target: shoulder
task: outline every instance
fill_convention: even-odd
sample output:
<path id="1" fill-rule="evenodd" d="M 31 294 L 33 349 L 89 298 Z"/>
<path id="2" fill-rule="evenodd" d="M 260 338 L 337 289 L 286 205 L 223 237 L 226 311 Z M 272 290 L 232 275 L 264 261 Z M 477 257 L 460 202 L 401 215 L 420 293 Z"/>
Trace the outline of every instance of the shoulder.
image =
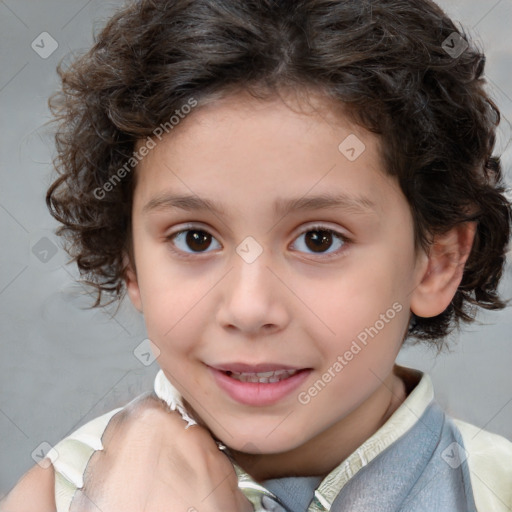
<path id="1" fill-rule="evenodd" d="M 502 436 L 487 431 L 466 422 L 452 418 L 462 437 L 468 465 L 477 508 L 480 512 L 491 510 L 497 512 L 512 510 L 512 442 Z"/>
<path id="2" fill-rule="evenodd" d="M 93 455 L 97 452 L 102 451 L 112 437 L 117 437 L 121 430 L 124 433 L 132 428 L 134 424 L 153 424 L 155 414 L 162 414 L 166 406 L 154 393 L 149 392 L 138 396 L 126 405 L 115 409 L 95 418 L 76 430 L 56 444 L 47 456 L 51 460 L 54 470 L 54 492 L 57 511 L 67 512 L 70 508 L 74 496 L 77 490 L 84 488 L 84 479 L 88 465 Z"/>
<path id="3" fill-rule="evenodd" d="M 95 418 L 76 430 L 56 444 L 47 456 L 51 461 L 54 469 L 55 481 L 54 487 L 57 511 L 67 512 L 70 508 L 71 503 L 77 490 L 84 488 L 84 478 L 88 464 L 94 454 L 104 449 L 104 444 L 122 428 L 133 423 L 130 419 L 134 416 L 140 419 L 149 414 L 154 410 L 160 410 L 162 406 L 161 401 L 151 393 L 146 393 L 137 397 L 124 406 L 114 409 Z"/>
<path id="4" fill-rule="evenodd" d="M 46 465 L 36 465 L 23 475 L 15 486 L 4 500 L 0 502 L 0 512 L 43 512 L 68 511 L 75 492 L 83 486 L 83 475 L 90 458 L 95 451 L 103 449 L 102 442 L 103 435 L 108 425 L 118 412 L 123 411 L 124 406 L 108 412 L 93 419 L 76 430 L 56 444 L 48 453 L 45 459 Z"/>
<path id="5" fill-rule="evenodd" d="M 76 430 L 56 444 L 47 454 L 44 460 L 46 464 L 36 465 L 23 475 L 15 486 L 4 500 L 0 502 L 0 512 L 44 512 L 67 511 L 76 490 L 83 486 L 83 474 L 90 458 L 95 451 L 103 449 L 102 442 L 102 437 L 110 421 L 122 408 L 117 408 L 93 419 Z"/>
<path id="6" fill-rule="evenodd" d="M 21 477 L 21 478 L 5 499 L 0 502 L 0 510 L 3 512 L 55 512 L 56 506 L 54 495 L 54 473 L 49 466 L 45 468 L 36 465 Z"/>
<path id="7" fill-rule="evenodd" d="M 45 460 L 49 459 L 48 465 L 44 468 L 37 465 L 30 469 L 18 482 L 8 495 L 0 503 L 0 512 L 65 512 L 69 510 L 76 491 L 84 486 L 84 476 L 88 463 L 95 452 L 103 450 L 105 439 L 121 428 L 125 430 L 136 425 L 152 425 L 157 417 L 163 414 L 167 409 L 167 405 L 153 393 L 146 393 L 139 396 L 124 406 L 114 409 L 91 420 L 61 440 L 49 451 Z"/>

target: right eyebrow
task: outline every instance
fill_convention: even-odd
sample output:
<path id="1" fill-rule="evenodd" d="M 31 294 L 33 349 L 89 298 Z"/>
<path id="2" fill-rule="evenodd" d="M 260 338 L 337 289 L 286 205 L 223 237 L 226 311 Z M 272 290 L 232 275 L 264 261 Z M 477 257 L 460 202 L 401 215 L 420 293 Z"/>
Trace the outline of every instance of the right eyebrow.
<path id="1" fill-rule="evenodd" d="M 143 213 L 148 213 L 155 210 L 180 209 L 191 211 L 204 211 L 209 210 L 221 215 L 225 215 L 225 212 L 221 205 L 215 201 L 207 199 L 194 195 L 179 195 L 168 193 L 164 193 L 153 198 L 145 204 L 142 210 Z"/>

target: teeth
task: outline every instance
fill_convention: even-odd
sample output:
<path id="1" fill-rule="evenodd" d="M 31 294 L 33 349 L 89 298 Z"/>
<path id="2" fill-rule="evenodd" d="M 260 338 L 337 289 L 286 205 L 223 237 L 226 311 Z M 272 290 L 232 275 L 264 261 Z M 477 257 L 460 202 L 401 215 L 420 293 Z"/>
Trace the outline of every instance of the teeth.
<path id="1" fill-rule="evenodd" d="M 263 383 L 272 383 L 280 381 L 285 379 L 297 373 L 299 370 L 276 370 L 278 371 L 261 372 L 257 373 L 239 372 L 226 372 L 230 377 L 242 382 Z"/>
<path id="2" fill-rule="evenodd" d="M 264 372 L 254 374 L 259 376 L 257 377 L 270 377 L 274 375 L 274 372 L 272 371 L 268 371 L 270 372 Z"/>

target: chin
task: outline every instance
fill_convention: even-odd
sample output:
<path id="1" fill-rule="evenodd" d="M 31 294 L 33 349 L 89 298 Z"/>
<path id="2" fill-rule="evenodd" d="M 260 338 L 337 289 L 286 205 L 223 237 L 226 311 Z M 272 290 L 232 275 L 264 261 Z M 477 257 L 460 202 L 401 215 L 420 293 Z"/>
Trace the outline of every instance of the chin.
<path id="1" fill-rule="evenodd" d="M 302 436 L 298 436 L 295 432 L 290 432 L 283 429 L 282 433 L 278 434 L 274 432 L 269 435 L 265 434 L 273 429 L 260 429 L 254 431 L 239 433 L 231 431 L 232 436 L 224 435 L 219 439 L 230 449 L 249 454 L 273 454 L 285 452 L 293 450 L 305 443 L 308 440 Z"/>

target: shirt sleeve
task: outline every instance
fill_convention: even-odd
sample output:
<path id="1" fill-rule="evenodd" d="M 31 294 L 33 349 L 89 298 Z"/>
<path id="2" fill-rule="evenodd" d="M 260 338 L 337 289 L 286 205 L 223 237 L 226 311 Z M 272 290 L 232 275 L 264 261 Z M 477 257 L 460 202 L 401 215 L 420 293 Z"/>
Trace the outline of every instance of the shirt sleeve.
<path id="1" fill-rule="evenodd" d="M 81 489 L 84 484 L 83 476 L 89 461 L 95 451 L 103 450 L 102 439 L 103 434 L 113 416 L 123 408 L 118 408 L 90 421 L 56 444 L 47 456 L 51 460 L 55 474 L 55 499 L 57 512 L 69 512 L 72 500 L 77 489 Z"/>

